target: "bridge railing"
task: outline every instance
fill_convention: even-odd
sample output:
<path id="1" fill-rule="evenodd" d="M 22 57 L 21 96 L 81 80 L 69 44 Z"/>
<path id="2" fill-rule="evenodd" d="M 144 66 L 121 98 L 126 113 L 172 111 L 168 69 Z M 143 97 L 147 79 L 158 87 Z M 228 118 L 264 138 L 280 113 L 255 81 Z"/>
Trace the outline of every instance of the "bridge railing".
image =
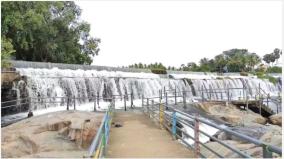
<path id="1" fill-rule="evenodd" d="M 207 120 L 197 115 L 191 115 L 183 112 L 161 101 L 157 102 L 152 99 L 151 102 L 146 102 L 148 103 L 143 102 L 143 109 L 144 113 L 155 121 L 158 122 L 161 128 L 165 128 L 170 131 L 174 139 L 179 139 L 189 148 L 194 149 L 196 157 L 210 157 L 214 153 L 214 157 L 223 158 L 227 157 L 210 147 L 203 143 L 199 139 L 200 135 L 203 135 L 207 137 L 211 140 L 216 142 L 220 145 L 231 151 L 239 157 L 250 158 L 254 157 L 244 150 L 241 150 L 232 145 L 221 140 L 213 136 L 202 130 L 201 130 L 200 126 L 201 124 L 209 126 L 231 135 L 249 143 L 252 143 L 262 148 L 262 157 L 267 158 L 272 158 L 274 153 L 282 156 L 282 149 L 278 147 L 269 144 L 237 132 L 235 132 L 227 128 L 222 127 Z M 182 129 L 181 125 L 191 128 L 195 135 L 193 135 Z M 210 156 L 206 156 L 200 149 L 202 147 L 212 152 Z M 188 143 L 184 138 L 188 138 L 193 140 L 193 144 Z"/>

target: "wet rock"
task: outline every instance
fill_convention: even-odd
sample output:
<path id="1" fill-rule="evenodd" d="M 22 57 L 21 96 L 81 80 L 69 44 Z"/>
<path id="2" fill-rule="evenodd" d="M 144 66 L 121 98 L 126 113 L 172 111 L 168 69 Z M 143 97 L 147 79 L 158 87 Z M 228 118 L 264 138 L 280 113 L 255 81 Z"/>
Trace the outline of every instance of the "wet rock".
<path id="1" fill-rule="evenodd" d="M 269 117 L 270 122 L 273 124 L 277 125 L 282 126 L 282 113 L 278 113 L 278 114 L 273 115 Z"/>
<path id="2" fill-rule="evenodd" d="M 227 105 L 223 103 L 219 102 L 204 102 L 202 103 L 198 103 L 196 106 L 200 109 L 211 115 L 228 123 L 232 125 L 232 126 L 243 125 L 248 122 L 263 124 L 267 123 L 267 119 L 258 114 L 255 113 L 249 110 L 247 111 L 242 110 L 238 109 L 235 105 L 229 104 Z"/>

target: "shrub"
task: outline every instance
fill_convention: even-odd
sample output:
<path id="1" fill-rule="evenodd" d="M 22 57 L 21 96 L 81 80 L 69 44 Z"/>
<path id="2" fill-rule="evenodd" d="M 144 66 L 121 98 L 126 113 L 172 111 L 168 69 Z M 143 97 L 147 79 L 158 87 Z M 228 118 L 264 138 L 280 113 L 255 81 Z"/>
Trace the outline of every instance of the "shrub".
<path id="1" fill-rule="evenodd" d="M 267 70 L 268 73 L 282 73 L 282 67 L 274 66 L 273 67 L 269 67 Z"/>
<path id="2" fill-rule="evenodd" d="M 248 73 L 246 72 L 240 72 L 240 75 L 243 76 L 248 76 Z"/>
<path id="3" fill-rule="evenodd" d="M 167 74 L 167 71 L 164 69 L 151 69 L 151 72 L 155 74 Z"/>

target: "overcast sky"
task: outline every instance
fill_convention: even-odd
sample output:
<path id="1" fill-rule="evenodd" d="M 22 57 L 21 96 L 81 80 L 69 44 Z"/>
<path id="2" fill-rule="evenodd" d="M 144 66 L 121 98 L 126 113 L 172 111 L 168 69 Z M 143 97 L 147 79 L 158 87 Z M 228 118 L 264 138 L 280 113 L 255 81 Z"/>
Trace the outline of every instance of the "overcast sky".
<path id="1" fill-rule="evenodd" d="M 278 48 L 282 49 L 282 5 L 281 1 L 195 1 L 76 1 L 82 10 L 82 19 L 91 24 L 91 35 L 101 39 L 99 56 L 94 57 L 93 65 L 118 66 L 125 66 L 140 62 L 148 64 L 156 62 L 161 62 L 167 66 L 179 66 L 184 63 L 193 62 L 197 62 L 204 57 L 211 58 L 225 50 L 236 48 L 245 48 L 262 56 L 267 53 L 272 52 L 274 48 Z"/>

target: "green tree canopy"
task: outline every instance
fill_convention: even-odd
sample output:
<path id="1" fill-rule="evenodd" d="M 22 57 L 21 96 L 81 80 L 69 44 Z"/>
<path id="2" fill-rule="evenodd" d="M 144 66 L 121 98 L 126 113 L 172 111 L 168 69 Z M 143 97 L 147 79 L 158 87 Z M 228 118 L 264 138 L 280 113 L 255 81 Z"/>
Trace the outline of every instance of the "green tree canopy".
<path id="1" fill-rule="evenodd" d="M 98 55 L 99 50 L 98 45 L 101 39 L 97 39 L 90 36 L 90 24 L 80 20 L 81 10 L 73 1 L 45 1 L 47 2 L 39 1 L 6 1 L 1 3 L 1 28 L 2 42 L 5 40 L 2 38 L 10 39 L 15 52 L 15 58 L 18 60 L 35 61 L 82 64 L 91 64 L 93 56 Z"/>

